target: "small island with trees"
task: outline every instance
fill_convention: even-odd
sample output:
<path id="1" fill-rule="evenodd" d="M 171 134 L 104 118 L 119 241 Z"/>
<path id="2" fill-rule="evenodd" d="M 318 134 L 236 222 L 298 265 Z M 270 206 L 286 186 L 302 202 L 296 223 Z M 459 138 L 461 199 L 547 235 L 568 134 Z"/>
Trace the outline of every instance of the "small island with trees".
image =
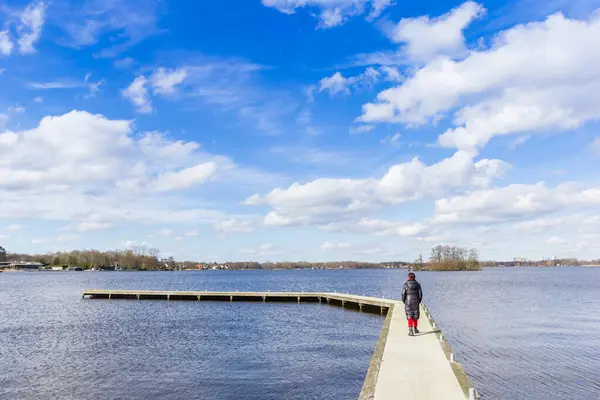
<path id="1" fill-rule="evenodd" d="M 431 249 L 431 253 L 429 258 L 429 262 L 424 263 L 422 257 L 417 260 L 411 265 L 412 269 L 419 271 L 423 270 L 438 271 L 475 271 L 480 270 L 480 265 L 478 251 L 473 248 L 464 248 L 455 246 L 439 245 Z"/>

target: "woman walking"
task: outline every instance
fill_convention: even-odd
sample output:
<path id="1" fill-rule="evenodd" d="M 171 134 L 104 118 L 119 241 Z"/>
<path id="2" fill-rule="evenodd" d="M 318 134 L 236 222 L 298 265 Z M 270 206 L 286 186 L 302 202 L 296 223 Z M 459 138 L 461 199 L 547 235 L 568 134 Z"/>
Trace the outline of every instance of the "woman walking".
<path id="1" fill-rule="evenodd" d="M 418 320 L 420 316 L 420 305 L 423 296 L 421 286 L 415 279 L 415 274 L 411 272 L 408 275 L 408 279 L 403 286 L 402 295 L 402 300 L 405 305 L 405 311 L 408 322 L 409 336 L 413 336 L 419 333 L 418 326 Z"/>

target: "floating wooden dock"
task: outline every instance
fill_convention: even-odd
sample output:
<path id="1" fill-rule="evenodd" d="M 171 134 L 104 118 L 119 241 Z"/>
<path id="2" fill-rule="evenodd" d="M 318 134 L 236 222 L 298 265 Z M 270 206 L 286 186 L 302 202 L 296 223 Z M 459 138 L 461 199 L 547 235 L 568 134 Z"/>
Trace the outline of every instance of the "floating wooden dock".
<path id="1" fill-rule="evenodd" d="M 83 297 L 110 299 L 164 300 L 183 301 L 217 301 L 274 302 L 321 303 L 348 308 L 352 308 L 367 312 L 385 315 L 390 307 L 394 305 L 395 301 L 386 299 L 337 293 L 293 292 L 206 292 L 184 291 L 140 291 L 118 290 L 88 290 L 83 292 Z"/>
<path id="2" fill-rule="evenodd" d="M 339 293 L 297 292 L 232 292 L 158 291 L 116 290 L 85 290 L 82 296 L 97 299 L 167 300 L 172 301 L 228 301 L 318 303 L 347 308 L 386 316 L 385 322 L 368 369 L 359 400 L 472 400 L 479 398 L 463 368 L 457 361 L 444 337 L 426 307 L 422 305 L 421 318 L 419 322 L 420 335 L 412 337 L 407 336 L 407 326 L 403 304 L 397 300 Z"/>

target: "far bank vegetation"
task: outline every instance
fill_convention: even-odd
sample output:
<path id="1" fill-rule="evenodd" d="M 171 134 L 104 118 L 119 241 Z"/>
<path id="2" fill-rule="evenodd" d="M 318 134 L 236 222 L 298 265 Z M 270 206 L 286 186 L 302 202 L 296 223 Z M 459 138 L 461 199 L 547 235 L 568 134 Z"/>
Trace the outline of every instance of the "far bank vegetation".
<path id="1" fill-rule="evenodd" d="M 187 269 L 225 269 L 234 270 L 257 269 L 284 270 L 293 269 L 346 269 L 381 268 L 407 268 L 407 262 L 395 262 L 377 263 L 350 261 L 320 262 L 265 262 L 247 261 L 225 262 L 221 263 L 192 261 L 177 261 L 172 257 L 162 258 L 158 249 L 138 244 L 130 249 L 109 251 L 87 250 L 76 250 L 68 252 L 58 252 L 43 254 L 30 254 L 8 253 L 0 246 L 0 261 L 38 262 L 46 266 L 77 267 L 84 269 L 112 267 L 119 267 L 125 270 L 164 270 Z"/>

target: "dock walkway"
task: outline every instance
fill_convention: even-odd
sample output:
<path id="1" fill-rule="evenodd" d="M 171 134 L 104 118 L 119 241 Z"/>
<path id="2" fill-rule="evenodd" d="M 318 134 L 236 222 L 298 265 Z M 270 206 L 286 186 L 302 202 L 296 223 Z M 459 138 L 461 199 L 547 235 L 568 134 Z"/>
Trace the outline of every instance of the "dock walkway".
<path id="1" fill-rule="evenodd" d="M 226 292 L 107 290 L 85 290 L 82 297 L 112 299 L 203 301 L 233 301 L 319 303 L 353 309 L 387 316 L 369 368 L 359 399 L 364 400 L 454 400 L 476 399 L 476 393 L 460 364 L 456 363 L 455 358 L 427 309 L 423 305 L 419 327 L 421 334 L 411 338 L 407 334 L 407 327 L 403 304 L 396 300 L 339 293 L 291 292 Z"/>
<path id="2" fill-rule="evenodd" d="M 385 347 L 383 353 L 373 396 L 373 400 L 421 400 L 425 399 L 464 400 L 466 396 L 437 338 L 438 329 L 434 329 L 425 314 L 420 318 L 419 329 L 421 333 L 412 338 L 407 335 L 407 324 L 403 304 L 399 304 L 390 315 L 390 324 Z"/>

